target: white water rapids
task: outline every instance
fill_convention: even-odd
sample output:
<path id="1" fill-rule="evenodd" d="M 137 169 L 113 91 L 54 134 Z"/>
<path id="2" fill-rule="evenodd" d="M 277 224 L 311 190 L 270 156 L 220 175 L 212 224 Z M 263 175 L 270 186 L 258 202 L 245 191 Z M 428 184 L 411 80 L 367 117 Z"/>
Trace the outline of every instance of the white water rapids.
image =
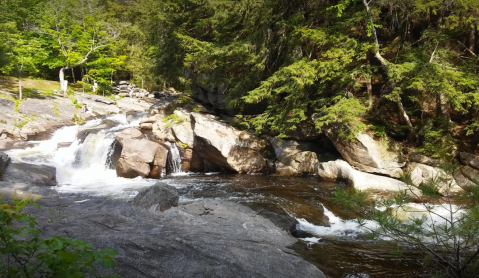
<path id="1" fill-rule="evenodd" d="M 95 195 L 110 196 L 118 198 L 127 198 L 135 195 L 140 188 L 154 184 L 155 180 L 137 178 L 129 179 L 118 177 L 115 169 L 110 169 L 107 163 L 113 149 L 116 134 L 125 128 L 139 126 L 139 121 L 144 114 L 136 117 L 119 114 L 106 118 L 118 124 L 113 127 L 89 134 L 82 143 L 76 138 L 78 126 L 63 127 L 55 132 L 50 140 L 37 142 L 36 146 L 23 149 L 11 150 L 7 152 L 14 162 L 21 162 L 54 166 L 57 171 L 57 185 L 56 190 L 62 193 L 83 193 Z M 82 128 L 93 127 L 98 125 L 104 120 L 98 119 L 87 122 Z M 68 143 L 73 142 L 67 147 L 57 147 L 62 143 Z"/>

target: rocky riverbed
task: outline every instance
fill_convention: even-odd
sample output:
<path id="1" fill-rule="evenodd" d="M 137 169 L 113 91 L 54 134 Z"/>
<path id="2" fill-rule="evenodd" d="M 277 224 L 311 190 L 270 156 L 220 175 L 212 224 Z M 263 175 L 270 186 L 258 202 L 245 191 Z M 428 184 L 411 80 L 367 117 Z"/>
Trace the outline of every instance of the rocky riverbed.
<path id="1" fill-rule="evenodd" d="M 119 251 L 114 272 L 124 277 L 293 277 L 325 277 L 319 269 L 304 260 L 290 247 L 298 240 L 251 209 L 242 205 L 226 201 L 216 200 L 197 201 L 171 208 L 163 212 L 148 210 L 123 200 L 72 195 L 68 197 L 60 196 L 56 191 L 46 187 L 39 187 L 27 182 L 0 181 L 0 192 L 9 196 L 15 190 L 20 193 L 32 192 L 44 197 L 38 201 L 42 209 L 31 208 L 26 210 L 40 222 L 39 229 L 44 236 L 63 236 L 82 239 L 93 244 L 97 248 L 113 248 Z M 4 177 L 10 180 L 8 170 Z"/>

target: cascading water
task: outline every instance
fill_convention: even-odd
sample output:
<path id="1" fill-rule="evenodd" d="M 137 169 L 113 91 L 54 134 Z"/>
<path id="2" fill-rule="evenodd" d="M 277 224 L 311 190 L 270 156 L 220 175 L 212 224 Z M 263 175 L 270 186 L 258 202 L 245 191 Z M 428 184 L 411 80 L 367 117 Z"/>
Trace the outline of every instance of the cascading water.
<path id="1" fill-rule="evenodd" d="M 182 172 L 181 168 L 182 166 L 182 161 L 179 150 L 178 149 L 175 143 L 165 142 L 165 143 L 170 149 L 169 153 L 168 154 L 168 169 L 171 174 L 181 174 Z"/>
<path id="2" fill-rule="evenodd" d="M 22 150 L 12 150 L 7 153 L 16 162 L 50 165 L 56 167 L 58 185 L 56 189 L 60 192 L 67 193 L 85 193 L 97 195 L 108 195 L 122 198 L 136 194 L 138 189 L 153 184 L 154 180 L 136 179 L 127 179 L 118 177 L 115 170 L 112 166 L 111 156 L 114 148 L 116 134 L 126 128 L 138 126 L 140 119 L 146 114 L 130 115 L 119 114 L 103 119 L 96 119 L 85 124 L 82 128 L 91 128 L 99 125 L 104 121 L 115 122 L 112 127 L 101 130 L 90 132 L 82 142 L 76 138 L 78 126 L 65 127 L 55 132 L 51 140 L 41 142 L 36 146 Z M 58 148 L 58 143 L 72 142 L 70 146 Z"/>

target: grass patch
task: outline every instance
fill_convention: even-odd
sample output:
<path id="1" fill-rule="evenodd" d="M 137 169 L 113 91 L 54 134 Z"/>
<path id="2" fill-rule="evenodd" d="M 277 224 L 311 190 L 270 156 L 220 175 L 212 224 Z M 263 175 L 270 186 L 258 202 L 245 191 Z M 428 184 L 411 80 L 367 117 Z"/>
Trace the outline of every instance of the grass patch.
<path id="1" fill-rule="evenodd" d="M 33 98 L 37 98 L 43 95 L 52 95 L 54 90 L 60 90 L 60 85 L 58 81 L 43 80 L 39 80 L 35 79 L 26 78 L 22 80 L 22 93 L 24 97 Z M 11 77 L 3 77 L 4 80 L 0 83 L 0 90 L 4 90 L 18 95 L 18 79 Z"/>

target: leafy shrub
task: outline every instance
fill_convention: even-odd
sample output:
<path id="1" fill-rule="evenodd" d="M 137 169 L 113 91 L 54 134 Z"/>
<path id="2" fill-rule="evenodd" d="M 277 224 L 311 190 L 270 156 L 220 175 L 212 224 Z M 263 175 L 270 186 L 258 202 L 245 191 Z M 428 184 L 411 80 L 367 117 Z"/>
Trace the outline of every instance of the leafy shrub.
<path id="1" fill-rule="evenodd" d="M 4 202 L 0 197 L 0 277 L 98 277 L 96 267 L 102 266 L 108 269 L 115 266 L 113 256 L 117 254 L 117 250 L 109 249 L 95 250 L 91 245 L 81 240 L 63 237 L 41 238 L 41 232 L 34 228 L 38 224 L 35 218 L 21 212 L 26 206 L 31 205 L 39 208 L 35 201 L 39 199 L 38 197 L 32 199 L 30 195 L 26 197 L 19 196 L 15 193 L 11 202 Z M 118 277 L 116 274 L 108 277 Z"/>

